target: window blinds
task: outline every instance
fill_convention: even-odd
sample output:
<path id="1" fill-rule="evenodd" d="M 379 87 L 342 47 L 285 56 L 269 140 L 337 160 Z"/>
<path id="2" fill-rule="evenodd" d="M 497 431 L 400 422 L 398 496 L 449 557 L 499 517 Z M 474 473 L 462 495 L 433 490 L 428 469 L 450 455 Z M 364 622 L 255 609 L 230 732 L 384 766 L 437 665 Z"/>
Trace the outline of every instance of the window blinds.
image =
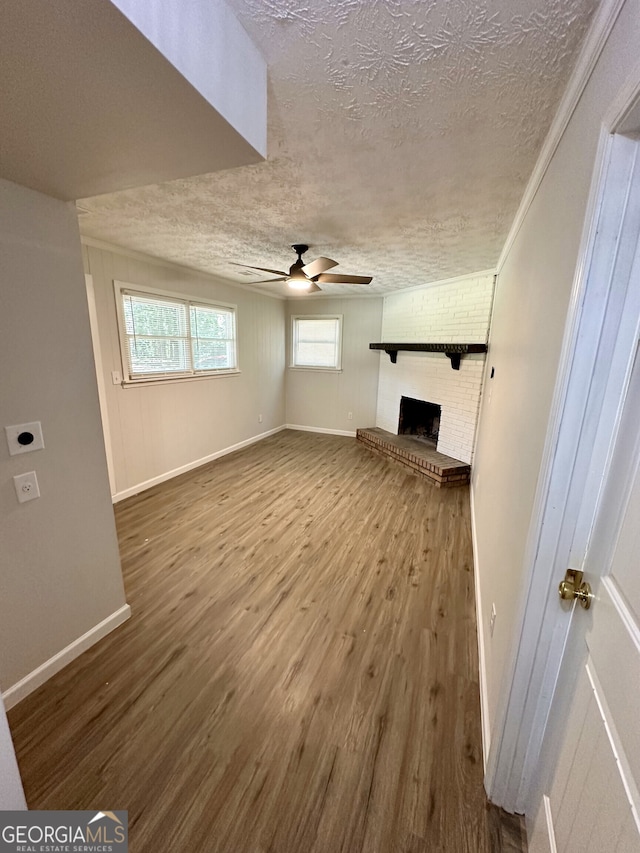
<path id="1" fill-rule="evenodd" d="M 294 318 L 294 332 L 293 365 L 303 367 L 320 367 L 337 369 L 340 365 L 340 319 L 336 317 L 320 318 L 299 318 Z"/>
<path id="2" fill-rule="evenodd" d="M 202 304 L 144 293 L 121 291 L 122 311 L 126 345 L 124 351 L 129 379 L 156 378 L 167 376 L 186 376 L 236 368 L 235 321 L 235 309 Z"/>

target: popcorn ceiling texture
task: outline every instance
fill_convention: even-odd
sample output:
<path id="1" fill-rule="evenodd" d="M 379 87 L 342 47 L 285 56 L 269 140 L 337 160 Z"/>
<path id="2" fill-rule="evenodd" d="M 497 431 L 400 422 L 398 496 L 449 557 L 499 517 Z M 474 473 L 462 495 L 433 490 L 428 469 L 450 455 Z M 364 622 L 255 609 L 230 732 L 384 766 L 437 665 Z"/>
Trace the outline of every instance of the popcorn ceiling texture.
<path id="1" fill-rule="evenodd" d="M 325 291 L 334 295 L 372 292 L 381 293 L 494 267 L 595 6 L 595 0 L 358 0 L 227 0 L 269 64 L 268 160 L 261 164 L 82 200 L 91 213 L 81 216 L 82 233 L 249 284 L 232 262 L 286 269 L 295 259 L 288 244 L 305 241 L 311 245 L 307 261 L 322 253 L 340 262 L 339 272 L 374 275 L 371 288 L 331 285 Z M 283 286 L 266 285 L 277 293 Z"/>

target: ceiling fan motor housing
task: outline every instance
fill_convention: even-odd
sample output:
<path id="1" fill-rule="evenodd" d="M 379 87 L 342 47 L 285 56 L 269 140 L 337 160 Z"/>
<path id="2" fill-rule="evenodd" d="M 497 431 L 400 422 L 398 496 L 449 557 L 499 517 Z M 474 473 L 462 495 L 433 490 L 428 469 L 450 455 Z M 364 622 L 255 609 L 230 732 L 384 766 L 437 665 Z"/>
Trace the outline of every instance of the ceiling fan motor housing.
<path id="1" fill-rule="evenodd" d="M 292 265 L 289 270 L 290 276 L 300 279 L 307 278 L 307 276 L 303 273 L 296 275 L 297 271 L 301 269 L 305 264 L 301 256 L 310 248 L 305 244 L 293 244 L 292 248 L 298 256 L 297 260 Z"/>
<path id="2" fill-rule="evenodd" d="M 267 284 L 279 281 L 286 281 L 292 289 L 304 290 L 311 292 L 322 290 L 319 284 L 369 284 L 373 278 L 369 276 L 358 276 L 335 274 L 327 274 L 327 271 L 337 266 L 337 262 L 329 258 L 319 257 L 307 264 L 301 257 L 310 247 L 306 244 L 292 244 L 291 247 L 297 255 L 297 260 L 291 265 L 288 274 L 284 271 L 261 267 L 248 267 L 252 269 L 278 276 L 278 278 L 261 281 L 253 284 Z"/>

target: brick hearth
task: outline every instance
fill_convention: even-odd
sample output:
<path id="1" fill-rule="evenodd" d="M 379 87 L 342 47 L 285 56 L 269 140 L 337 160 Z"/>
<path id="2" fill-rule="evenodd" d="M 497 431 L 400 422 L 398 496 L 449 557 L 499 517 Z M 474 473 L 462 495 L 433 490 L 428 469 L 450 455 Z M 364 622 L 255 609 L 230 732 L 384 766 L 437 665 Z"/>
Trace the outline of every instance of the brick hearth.
<path id="1" fill-rule="evenodd" d="M 425 477 L 437 487 L 449 487 L 468 484 L 470 475 L 470 465 L 438 452 L 427 443 L 405 435 L 396 435 L 379 428 L 358 429 L 356 434 L 357 440 L 363 443 L 370 450 L 398 462 L 412 471 Z"/>

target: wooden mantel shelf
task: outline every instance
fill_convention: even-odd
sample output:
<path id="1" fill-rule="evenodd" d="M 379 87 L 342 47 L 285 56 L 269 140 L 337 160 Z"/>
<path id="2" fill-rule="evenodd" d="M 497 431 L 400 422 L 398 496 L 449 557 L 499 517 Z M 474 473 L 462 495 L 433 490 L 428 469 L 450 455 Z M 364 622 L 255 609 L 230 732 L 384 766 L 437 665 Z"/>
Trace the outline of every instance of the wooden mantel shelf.
<path id="1" fill-rule="evenodd" d="M 485 353 L 488 345 L 481 343 L 370 343 L 369 348 L 373 350 L 384 350 L 389 356 L 392 363 L 396 364 L 398 351 L 422 352 L 442 352 L 449 358 L 453 369 L 459 370 L 461 357 L 466 354 L 473 353 Z"/>

